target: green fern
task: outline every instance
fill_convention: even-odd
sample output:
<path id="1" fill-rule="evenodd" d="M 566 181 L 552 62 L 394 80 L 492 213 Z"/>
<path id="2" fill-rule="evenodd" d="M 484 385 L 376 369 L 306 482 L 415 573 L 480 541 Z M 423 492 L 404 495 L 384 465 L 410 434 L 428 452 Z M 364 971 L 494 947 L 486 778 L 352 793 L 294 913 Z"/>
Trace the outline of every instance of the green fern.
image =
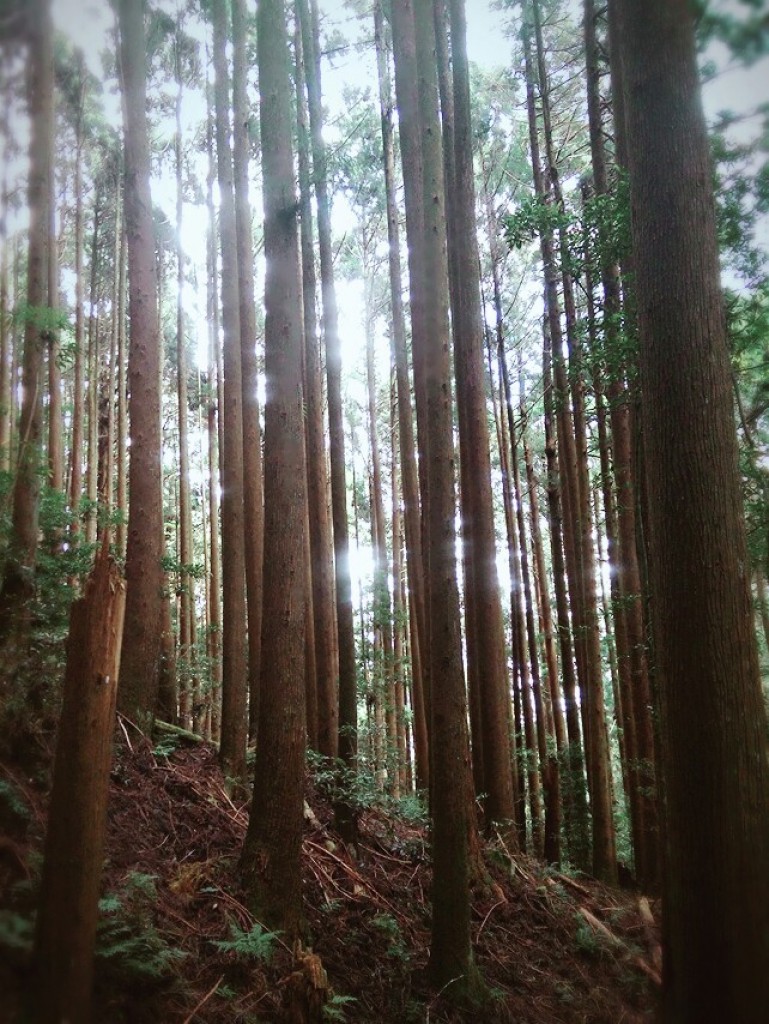
<path id="1" fill-rule="evenodd" d="M 274 945 L 279 936 L 278 932 L 267 931 L 258 924 L 254 925 L 250 931 L 243 931 L 235 924 L 231 922 L 230 929 L 231 939 L 215 941 L 213 945 L 222 952 L 232 952 L 239 956 L 265 963 L 272 958 Z"/>
<path id="2" fill-rule="evenodd" d="M 34 932 L 34 920 L 30 917 L 23 916 L 10 910 L 0 910 L 0 947 L 9 950 L 26 954 L 32 951 Z"/>
<path id="3" fill-rule="evenodd" d="M 323 1020 L 333 1022 L 344 1022 L 346 1019 L 344 1007 L 357 1001 L 355 997 L 335 994 L 331 996 L 330 1000 L 323 1008 Z"/>
<path id="4" fill-rule="evenodd" d="M 125 878 L 122 892 L 109 892 L 99 902 L 100 917 L 97 929 L 96 957 L 104 967 L 121 976 L 148 981 L 156 981 L 169 976 L 173 965 L 186 956 L 184 952 L 169 946 L 151 920 L 157 899 L 156 876 L 139 872 L 132 872 Z"/>

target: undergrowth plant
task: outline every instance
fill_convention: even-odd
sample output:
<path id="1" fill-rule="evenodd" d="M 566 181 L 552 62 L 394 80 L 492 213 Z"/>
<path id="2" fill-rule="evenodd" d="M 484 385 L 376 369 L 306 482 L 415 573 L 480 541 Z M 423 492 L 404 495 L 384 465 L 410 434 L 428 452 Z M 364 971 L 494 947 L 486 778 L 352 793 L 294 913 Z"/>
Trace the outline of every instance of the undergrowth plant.
<path id="1" fill-rule="evenodd" d="M 248 932 L 241 929 L 234 923 L 230 923 L 230 939 L 213 941 L 213 945 L 221 952 L 230 952 L 244 958 L 251 959 L 264 964 L 272 958 L 274 951 L 274 946 L 279 937 L 279 933 L 267 931 L 257 923 Z"/>
<path id="2" fill-rule="evenodd" d="M 134 871 L 125 878 L 121 892 L 109 892 L 99 903 L 100 916 L 97 931 L 96 957 L 101 966 L 100 980 L 105 981 L 104 972 L 114 980 L 155 982 L 170 978 L 173 973 L 172 968 L 187 955 L 183 952 L 169 945 L 155 926 L 153 918 L 157 901 L 156 876 Z"/>

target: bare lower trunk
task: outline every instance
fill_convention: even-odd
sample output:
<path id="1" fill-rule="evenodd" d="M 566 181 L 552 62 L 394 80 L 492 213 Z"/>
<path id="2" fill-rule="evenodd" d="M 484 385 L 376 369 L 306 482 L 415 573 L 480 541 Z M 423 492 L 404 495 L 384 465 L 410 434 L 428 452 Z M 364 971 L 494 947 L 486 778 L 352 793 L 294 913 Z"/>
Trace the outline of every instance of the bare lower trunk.
<path id="1" fill-rule="evenodd" d="M 109 558 L 106 541 L 86 586 L 85 595 L 72 605 L 62 712 L 58 732 L 35 941 L 36 984 L 30 994 L 35 1020 L 47 1024 L 68 1020 L 90 1022 L 93 979 L 93 959 L 106 830 L 106 817 L 122 629 L 126 595 L 120 573 Z"/>

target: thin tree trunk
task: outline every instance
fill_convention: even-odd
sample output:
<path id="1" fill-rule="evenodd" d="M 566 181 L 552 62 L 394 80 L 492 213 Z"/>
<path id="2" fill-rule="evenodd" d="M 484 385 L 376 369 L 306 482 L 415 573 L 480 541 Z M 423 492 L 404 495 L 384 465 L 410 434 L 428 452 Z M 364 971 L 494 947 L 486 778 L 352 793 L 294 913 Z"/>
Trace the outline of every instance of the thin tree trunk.
<path id="1" fill-rule="evenodd" d="M 321 359 L 316 310 L 316 278 L 309 150 L 309 130 L 301 32 L 301 27 L 298 23 L 295 34 L 297 59 L 296 78 L 300 202 L 302 209 L 300 221 L 304 313 L 306 434 L 307 474 L 312 582 L 312 604 L 315 637 L 316 683 L 318 698 L 318 751 L 328 757 L 335 757 L 338 749 L 338 700 L 336 674 L 336 659 L 333 549 L 327 497 L 329 485 L 324 422 Z"/>
<path id="2" fill-rule="evenodd" d="M 29 622 L 30 604 L 34 594 L 34 570 L 37 558 L 40 491 L 40 445 L 42 437 L 43 383 L 43 359 L 47 338 L 46 325 L 32 312 L 48 306 L 48 275 L 50 215 L 49 167 L 53 126 L 53 58 L 50 7 L 48 0 L 34 0 L 29 19 L 29 55 L 26 85 L 31 126 L 28 201 L 30 216 L 27 268 L 27 316 L 25 324 L 22 370 L 22 395 L 19 425 L 19 444 L 16 474 L 13 489 L 11 530 L 0 589 L 0 652 L 4 647 L 4 676 L 23 654 Z"/>
<path id="3" fill-rule="evenodd" d="M 127 235 L 124 222 L 121 230 L 119 264 L 119 280 L 117 302 L 118 332 L 117 364 L 118 378 L 117 415 L 117 476 L 116 499 L 117 510 L 120 514 L 116 532 L 116 549 L 119 556 L 125 557 L 127 541 L 128 498 L 127 489 L 127 443 L 128 435 L 126 335 L 126 295 L 128 254 L 127 253 Z M 76 463 L 73 452 L 73 468 Z"/>
<path id="4" fill-rule="evenodd" d="M 80 86 L 75 121 L 75 157 L 74 180 L 75 206 L 74 235 L 75 253 L 75 313 L 73 403 L 69 503 L 72 516 L 70 531 L 73 535 L 79 533 L 81 526 L 79 508 L 82 496 L 82 454 L 84 438 L 84 398 L 85 380 L 83 360 L 85 340 L 84 317 L 84 239 L 83 194 L 83 129 L 85 78 L 84 58 L 79 54 L 76 58 L 77 75 Z M 125 529 L 123 529 L 123 553 L 125 549 Z"/>
<path id="5" fill-rule="evenodd" d="M 355 770 L 357 755 L 357 703 L 353 614 L 349 559 L 349 538 L 345 473 L 345 448 L 341 380 L 341 350 L 338 326 L 338 315 L 334 277 L 325 144 L 322 135 L 323 122 L 317 13 L 317 3 L 299 0 L 298 5 L 301 20 L 311 132 L 314 179 L 317 205 L 326 364 L 331 476 L 333 534 L 334 539 L 339 671 L 339 755 L 348 770 Z M 355 843 L 357 830 L 353 809 L 345 799 L 336 806 L 336 822 L 346 841 Z"/>
<path id="6" fill-rule="evenodd" d="M 248 621 L 249 733 L 255 739 L 257 729 L 259 696 L 261 628 L 263 595 L 262 585 L 264 513 L 263 508 L 263 477 L 256 349 L 256 323 L 254 289 L 254 261 L 249 186 L 250 117 L 247 84 L 247 25 L 245 0 L 232 0 L 233 71 L 233 144 L 239 304 L 240 342 L 243 401 L 243 477 L 245 552 L 245 569 Z"/>
<path id="7" fill-rule="evenodd" d="M 391 0 L 391 25 L 393 40 L 395 91 L 399 116 L 398 124 L 403 177 L 409 280 L 409 306 L 410 310 L 418 460 L 417 464 L 421 513 L 420 536 L 423 568 L 424 624 L 419 623 L 419 605 L 414 606 L 419 645 L 426 729 L 430 743 L 431 715 L 429 584 L 429 552 L 426 540 L 429 497 L 427 473 L 429 436 L 425 387 L 424 351 L 426 342 L 425 299 L 420 283 L 424 261 L 424 217 L 422 179 L 422 147 L 418 93 L 413 4 L 412 0 Z M 407 545 L 413 545 L 407 534 Z M 420 695 L 415 687 L 416 700 Z"/>
<path id="8" fill-rule="evenodd" d="M 176 105 L 175 167 L 176 177 L 177 280 L 176 331 L 177 365 L 176 364 L 179 445 L 179 651 L 181 666 L 179 709 L 181 724 L 186 728 L 192 727 L 193 707 L 195 703 L 193 691 L 195 622 L 194 599 L 194 578 L 190 571 L 193 562 L 189 451 L 187 364 L 186 341 L 184 326 L 184 254 L 181 242 L 183 207 L 183 159 L 181 125 L 181 116 L 183 93 L 181 55 L 181 23 L 177 21 L 177 36 L 175 42 L 175 74 L 177 86 Z"/>
<path id="9" fill-rule="evenodd" d="M 52 323 L 49 333 L 47 358 L 48 362 L 48 483 L 53 490 L 63 492 L 64 478 L 62 425 L 63 424 L 59 329 Z M 54 105 L 49 143 L 48 167 L 49 175 L 49 210 L 48 289 L 48 302 L 53 316 L 59 314 L 59 250 L 56 231 L 56 195 L 55 162 L 56 113 Z M 54 546 L 58 545 L 57 534 L 60 538 L 58 529 L 53 538 Z"/>
<path id="10" fill-rule="evenodd" d="M 636 809 L 635 849 L 637 878 L 643 885 L 654 887 L 658 880 L 660 845 L 651 690 L 649 676 L 641 578 L 636 537 L 636 497 L 630 409 L 622 379 L 623 357 L 614 357 L 613 350 L 620 346 L 616 327 L 621 307 L 619 267 L 608 256 L 611 240 L 602 236 L 600 240 L 605 345 L 610 357 L 608 391 L 613 443 L 613 465 L 617 496 L 617 531 L 616 586 L 621 607 L 621 630 L 617 642 L 619 659 L 626 653 L 629 673 L 629 699 L 624 710 L 632 746 L 629 759 L 634 769 L 629 780 L 636 790 L 629 796 Z M 599 88 L 599 60 L 594 0 L 584 0 L 584 17 L 588 108 L 592 165 L 596 195 L 608 196 L 609 190 Z"/>
<path id="11" fill-rule="evenodd" d="M 417 783 L 419 789 L 427 790 L 429 783 L 429 756 L 427 715 L 425 703 L 423 661 L 426 648 L 424 563 L 419 512 L 419 488 L 406 340 L 406 328 L 401 287 L 400 235 L 396 194 L 392 98 L 381 0 L 377 0 L 374 8 L 381 111 L 388 233 L 388 253 L 392 322 L 391 343 L 397 379 L 398 416 L 406 542 L 406 559 L 410 600 L 414 613 L 409 619 L 415 624 L 411 637 L 411 668 L 414 699 L 414 725 Z"/>
<path id="12" fill-rule="evenodd" d="M 227 0 L 215 0 L 213 6 L 217 173 L 220 195 L 220 235 L 222 268 L 220 288 L 223 336 L 224 390 L 224 443 L 221 464 L 222 491 L 221 500 L 223 605 L 222 651 L 223 655 L 220 759 L 226 774 L 233 779 L 244 779 L 246 771 L 245 759 L 248 725 L 247 702 L 248 693 L 247 676 L 243 420 L 243 400 L 239 290 L 239 276 L 232 154 L 230 146 L 230 88 L 226 54 L 227 30 Z"/>

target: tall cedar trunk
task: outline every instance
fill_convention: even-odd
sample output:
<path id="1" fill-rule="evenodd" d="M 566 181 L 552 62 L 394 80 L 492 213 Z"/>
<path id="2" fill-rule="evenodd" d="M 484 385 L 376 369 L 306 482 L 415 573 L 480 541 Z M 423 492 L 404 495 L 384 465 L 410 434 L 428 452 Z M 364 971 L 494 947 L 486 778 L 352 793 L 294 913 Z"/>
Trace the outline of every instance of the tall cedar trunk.
<path id="1" fill-rule="evenodd" d="M 209 576 L 207 594 L 208 628 L 208 643 L 207 652 L 211 668 L 211 735 L 214 740 L 219 740 L 221 730 L 222 638 L 221 564 L 220 551 L 220 490 L 221 414 L 222 410 L 219 333 L 219 311 L 217 281 L 217 237 L 213 193 L 215 166 L 213 151 L 213 125 L 209 110 L 209 120 L 207 134 L 207 156 L 208 162 L 207 185 L 208 234 L 207 243 L 207 305 L 209 333 L 207 378 L 208 382 L 206 411 L 208 450 L 209 536 Z"/>
<path id="2" fill-rule="evenodd" d="M 2 199 L 3 207 L 0 216 L 0 472 L 7 472 L 11 464 L 10 442 L 11 436 L 11 419 L 10 415 L 11 395 L 11 344 L 12 334 L 8 324 L 9 296 L 9 248 L 5 225 L 6 207 L 6 186 L 4 182 Z"/>
<path id="3" fill-rule="evenodd" d="M 604 513 L 604 526 L 610 570 L 610 588 L 612 603 L 612 616 L 617 665 L 615 696 L 615 716 L 620 730 L 619 743 L 623 782 L 630 819 L 630 826 L 636 873 L 639 877 L 639 854 L 643 844 L 641 821 L 640 795 L 638 781 L 638 760 L 633 709 L 633 699 L 626 611 L 619 580 L 623 567 L 619 564 L 620 558 L 617 540 L 617 514 L 611 474 L 611 453 L 609 445 L 606 404 L 600 370 L 596 360 L 593 376 Z M 589 312 L 588 330 L 594 333 L 593 314 Z M 592 293 L 587 284 L 588 297 Z"/>
<path id="4" fill-rule="evenodd" d="M 574 626 L 574 643 L 580 690 L 588 784 L 593 824 L 593 871 L 599 877 L 610 879 L 616 875 L 607 738 L 604 724 L 602 678 L 596 621 L 590 616 L 595 610 L 595 596 L 590 591 L 594 579 L 588 574 L 589 560 L 584 533 L 586 520 L 582 503 L 582 481 L 573 421 L 569 409 L 569 391 L 562 351 L 561 313 L 552 232 L 544 229 L 539 237 L 546 284 L 546 308 L 552 344 L 551 350 L 554 375 L 554 393 L 561 479 L 561 497 L 563 505 L 564 549 L 571 601 L 570 607 Z M 524 23 L 523 32 L 532 162 L 535 191 L 542 201 L 552 202 L 552 185 L 557 178 L 555 167 L 547 177 L 541 171 L 532 82 L 534 74 L 531 58 L 531 25 Z M 539 79 L 549 166 L 551 146 L 548 89 L 542 57 L 541 29 L 537 3 L 531 3 L 537 34 L 537 54 L 539 58 Z"/>
<path id="5" fill-rule="evenodd" d="M 84 434 L 84 371 L 83 362 L 85 337 L 84 326 L 84 226 L 83 203 L 83 150 L 84 146 L 83 129 L 85 89 L 85 76 L 84 59 L 81 54 L 77 58 L 77 74 L 80 87 L 75 115 L 75 157 L 74 180 L 75 204 L 74 228 L 75 262 L 75 311 L 73 400 L 69 500 L 70 509 L 73 514 L 70 528 L 72 535 L 80 532 L 79 506 L 82 494 L 82 454 Z"/>
<path id="6" fill-rule="evenodd" d="M 399 224 L 396 193 L 392 97 L 381 0 L 377 0 L 374 9 L 381 115 L 388 232 L 388 259 L 391 305 L 391 344 L 397 379 L 398 429 L 400 448 L 409 599 L 414 613 L 410 618 L 413 626 L 411 637 L 411 673 L 414 701 L 414 729 L 417 788 L 427 790 L 429 778 L 429 755 L 423 667 L 426 650 L 424 564 L 420 520 L 418 479 L 411 393 L 406 342 L 406 326 L 403 306 Z"/>
<path id="7" fill-rule="evenodd" d="M 63 419 L 61 386 L 60 341 L 58 329 L 52 324 L 49 332 L 47 357 L 48 361 L 48 484 L 53 490 L 62 491 L 64 475 L 62 424 Z M 55 110 L 54 106 L 49 138 L 48 173 L 49 202 L 48 293 L 48 302 L 53 312 L 59 313 L 59 246 L 56 233 L 55 141 L 56 133 Z M 54 530 L 53 535 L 50 539 L 56 547 L 58 531 Z"/>
<path id="8" fill-rule="evenodd" d="M 179 454 L 179 654 L 183 669 L 179 683 L 179 710 L 181 725 L 188 729 L 193 726 L 193 714 L 197 715 L 192 690 L 195 631 L 194 578 L 189 571 L 193 561 L 188 426 L 188 399 L 186 341 L 184 327 L 183 293 L 185 281 L 184 272 L 184 254 L 181 242 L 183 203 L 183 162 L 181 124 L 181 114 L 183 95 L 181 58 L 181 23 L 177 22 L 177 34 L 175 42 L 175 72 L 177 88 L 175 152 L 177 244 L 176 251 L 177 273 L 176 339 L 177 357 L 177 387 Z"/>
<path id="9" fill-rule="evenodd" d="M 393 41 L 395 90 L 398 110 L 399 136 L 403 177 L 407 246 L 415 405 L 417 428 L 418 471 L 421 517 L 420 527 L 424 587 L 424 622 L 419 624 L 419 607 L 415 604 L 414 611 L 419 636 L 422 673 L 422 686 L 429 745 L 431 722 L 431 705 L 429 613 L 429 553 L 426 537 L 429 497 L 427 476 L 429 435 L 426 408 L 424 354 L 426 332 L 424 302 L 424 294 L 421 288 L 424 240 L 424 217 L 422 183 L 422 161 L 413 4 L 412 0 L 391 0 L 390 9 Z"/>
<path id="10" fill-rule="evenodd" d="M 646 476 L 649 500 L 651 575 L 666 803 L 664 1019 L 673 1022 L 716 1020 L 765 1021 L 769 1014 L 769 754 L 752 613 L 720 275 L 709 150 L 700 97 L 692 20 L 687 3 L 621 1 L 619 47 L 624 78 L 638 311 Z"/>
<path id="11" fill-rule="evenodd" d="M 357 703 L 354 628 L 349 556 L 349 538 L 341 377 L 341 350 L 334 276 L 325 143 L 322 136 L 323 117 L 321 93 L 320 60 L 316 3 L 299 0 L 298 7 L 301 19 L 312 143 L 313 171 L 317 205 L 326 364 L 335 570 L 339 668 L 339 755 L 348 769 L 354 770 L 357 758 Z M 337 824 L 348 841 L 354 841 L 357 831 L 352 807 L 342 800 L 336 807 Z"/>
<path id="12" fill-rule="evenodd" d="M 10 307 L 9 298 L 9 281 L 10 273 L 9 258 L 12 248 L 9 243 L 7 218 L 9 202 L 8 183 L 9 169 L 6 161 L 2 174 L 2 181 L 0 185 L 0 472 L 9 472 L 11 464 L 11 453 L 10 449 L 11 435 L 11 382 L 12 334 L 8 317 Z M 6 109 L 0 115 L 0 131 L 6 137 L 9 130 L 9 116 Z"/>
<path id="13" fill-rule="evenodd" d="M 123 234 L 123 213 L 121 197 L 122 168 L 118 168 L 115 175 L 115 207 L 114 234 L 112 251 L 113 261 L 110 301 L 111 308 L 110 323 L 110 340 L 107 365 L 103 370 L 105 386 L 102 390 L 102 400 L 104 407 L 104 435 L 101 441 L 103 449 L 103 459 L 100 453 L 100 500 L 109 516 L 114 512 L 116 419 L 116 394 L 119 370 L 117 362 L 120 324 L 120 262 Z"/>
<path id="14" fill-rule="evenodd" d="M 535 623 L 533 590 L 530 569 L 518 446 L 518 432 L 515 424 L 513 400 L 503 345 L 498 351 L 501 376 L 504 390 L 511 459 L 520 552 L 521 574 L 525 607 L 526 636 L 528 641 L 532 694 L 536 716 L 536 742 L 544 794 L 544 821 L 543 854 L 547 863 L 557 863 L 560 859 L 560 781 L 554 733 L 553 715 L 550 703 L 550 695 L 543 690 L 540 669 L 539 643 Z"/>
<path id="15" fill-rule="evenodd" d="M 560 239 L 563 292 L 567 339 L 570 357 L 571 388 L 567 383 L 560 336 L 560 317 L 556 316 L 557 291 L 552 264 L 548 275 L 550 280 L 549 305 L 553 343 L 552 349 L 560 441 L 565 469 L 565 496 L 571 509 L 566 524 L 573 548 L 573 563 L 571 595 L 576 638 L 577 660 L 593 825 L 593 871 L 596 876 L 607 881 L 616 880 L 616 857 L 612 802 L 612 785 L 605 708 L 596 587 L 595 551 L 593 542 L 587 456 L 587 444 L 581 369 L 581 357 L 572 281 L 568 268 L 566 232 L 560 229 Z M 544 197 L 552 190 L 552 198 L 559 208 L 563 203 L 552 139 L 549 83 L 545 63 L 539 0 L 532 0 L 531 6 L 533 17 L 549 185 L 544 185 Z M 572 418 L 568 413 L 571 394 Z"/>
<path id="16" fill-rule="evenodd" d="M 419 283 L 423 291 L 426 329 L 424 360 L 430 457 L 428 468 L 429 606 L 431 679 L 442 681 L 432 694 L 432 768 L 433 852 L 432 923 L 430 969 L 433 982 L 441 989 L 452 983 L 452 995 L 472 987 L 476 979 L 470 933 L 468 832 L 472 825 L 470 765 L 455 559 L 455 492 L 449 357 L 448 282 L 443 181 L 433 18 L 428 4 L 419 4 L 414 13 L 423 162 L 424 260 Z"/>
<path id="17" fill-rule="evenodd" d="M 312 586 L 312 605 L 315 641 L 315 671 L 318 711 L 318 751 L 328 757 L 335 757 L 338 750 L 338 700 L 337 696 L 333 550 L 327 498 L 329 484 L 324 425 L 322 370 L 316 307 L 316 278 L 309 150 L 309 131 L 300 25 L 295 32 L 297 56 L 296 83 L 298 131 L 298 156 L 301 211 L 300 225 L 304 322 L 304 378 L 307 478 Z"/>
<path id="18" fill-rule="evenodd" d="M 87 508 L 85 518 L 85 540 L 87 544 L 95 543 L 97 534 L 98 472 L 98 403 L 99 395 L 98 374 L 100 321 L 99 280 L 100 262 L 99 258 L 102 224 L 104 195 L 101 187 L 97 187 L 94 199 L 94 221 L 91 242 L 89 303 L 90 311 L 88 322 L 85 364 L 87 386 L 86 395 L 87 426 L 86 441 L 87 458 L 85 488 L 87 500 Z M 162 295 L 162 284 L 158 281 L 158 296 Z M 162 261 L 158 257 L 158 267 L 162 268 Z M 162 367 L 162 357 L 158 362 Z"/>
<path id="19" fill-rule="evenodd" d="M 514 814 L 510 740 L 507 725 L 507 686 L 502 613 L 496 565 L 496 543 L 493 510 L 488 424 L 483 357 L 483 328 L 480 299 L 479 264 L 476 223 L 472 125 L 464 0 L 450 0 L 454 114 L 454 141 L 453 152 L 454 184 L 448 211 L 454 227 L 448 241 L 453 242 L 458 304 L 454 321 L 454 354 L 458 391 L 460 457 L 468 486 L 462 490 L 462 517 L 473 558 L 472 577 L 478 681 L 480 686 L 485 788 L 487 795 L 485 810 L 490 821 L 512 821 Z"/>
<path id="20" fill-rule="evenodd" d="M 128 256 L 127 251 L 127 236 L 124 216 L 121 231 L 119 265 L 119 281 L 117 311 L 118 321 L 117 376 L 117 419 L 116 442 L 117 447 L 116 504 L 120 517 L 116 531 L 116 550 L 119 557 L 125 558 L 127 539 L 128 494 L 127 489 L 127 459 L 128 413 L 126 344 L 126 293 Z M 76 463 L 73 457 L 73 468 Z"/>
<path id="21" fill-rule="evenodd" d="M 576 694 L 576 680 L 567 596 L 563 530 L 563 509 L 561 498 L 559 463 L 554 422 L 551 346 L 549 323 L 546 317 L 543 327 L 543 383 L 545 446 L 547 466 L 547 496 L 558 636 L 561 655 L 561 674 L 568 742 L 561 772 L 565 805 L 574 807 L 574 815 L 568 835 L 569 858 L 582 870 L 587 870 L 590 856 L 588 807 L 585 783 L 583 750 Z"/>
<path id="22" fill-rule="evenodd" d="M 121 60 L 125 113 L 125 216 L 128 251 L 130 336 L 128 370 L 130 436 L 129 505 L 126 568 L 127 593 L 118 702 L 121 711 L 133 719 L 147 720 L 153 713 L 157 694 L 162 622 L 162 509 L 160 394 L 160 337 L 158 328 L 157 279 L 150 185 L 150 157 L 146 114 L 145 39 L 142 7 L 132 0 L 121 0 L 119 11 L 121 39 Z"/>
<path id="23" fill-rule="evenodd" d="M 87 1023 L 90 1019 L 97 915 L 106 833 L 106 818 L 122 628 L 126 595 L 119 571 L 108 555 L 107 538 L 95 563 L 83 596 L 71 608 L 68 654 L 48 820 L 35 941 L 36 984 L 30 992 L 35 1021 L 46 1024 L 69 1020 Z"/>
<path id="24" fill-rule="evenodd" d="M 263 597 L 262 584 L 264 516 L 263 505 L 263 477 L 256 349 L 256 320 L 254 290 L 254 263 L 251 212 L 249 200 L 250 118 L 247 90 L 247 64 L 246 45 L 248 36 L 245 0 L 232 0 L 233 73 L 233 148 L 242 388 L 243 484 L 245 545 L 245 570 L 248 623 L 249 732 L 252 738 L 256 737 L 259 697 L 261 627 Z"/>
<path id="25" fill-rule="evenodd" d="M 475 803 L 481 818 L 485 818 L 488 786 L 486 778 L 486 760 L 484 747 L 485 721 L 484 707 L 487 703 L 484 696 L 480 668 L 481 654 L 478 643 L 475 573 L 476 552 L 472 540 L 472 510 L 474 486 L 468 458 L 459 457 L 459 502 L 461 513 L 458 528 L 463 580 L 462 594 L 463 598 L 464 658 L 468 696 L 473 791 Z M 450 323 L 454 334 L 461 317 L 461 287 L 458 264 L 456 201 L 456 180 L 454 162 L 454 97 L 451 80 L 451 64 L 447 5 L 445 0 L 433 0 L 433 8 L 445 192 L 450 312 Z M 456 384 L 457 422 L 461 424 L 460 433 L 467 437 L 466 389 L 463 382 L 464 362 L 460 357 L 455 343 L 453 347 Z"/>
<path id="26" fill-rule="evenodd" d="M 621 306 L 619 267 L 609 258 L 610 240 L 601 236 L 601 277 L 603 292 L 603 321 L 606 348 L 609 352 L 609 374 L 608 391 L 613 442 L 612 451 L 617 494 L 617 527 L 610 540 L 618 542 L 612 563 L 616 571 L 616 587 L 618 600 L 614 601 L 615 614 L 620 612 L 621 634 L 617 638 L 618 656 L 626 655 L 630 681 L 631 702 L 625 710 L 626 730 L 632 731 L 633 793 L 630 800 L 636 807 L 635 863 L 637 878 L 644 886 L 654 886 L 658 878 L 659 844 L 654 742 L 642 590 L 636 538 L 636 500 L 629 402 L 622 381 L 622 360 L 612 354 L 619 347 L 617 324 Z M 609 191 L 599 86 L 599 61 L 594 0 L 584 0 L 584 19 L 588 108 L 592 166 L 596 195 L 605 196 Z"/>
<path id="27" fill-rule="evenodd" d="M 30 214 L 27 268 L 27 315 L 25 324 L 22 370 L 22 392 L 16 474 L 13 488 L 11 530 L 0 589 L 0 648 L 5 647 L 5 674 L 22 654 L 29 622 L 30 602 L 34 593 L 34 572 L 37 556 L 40 489 L 40 469 L 43 405 L 43 369 L 48 330 L 43 312 L 48 303 L 48 275 L 50 216 L 49 166 L 52 146 L 54 85 L 51 17 L 49 0 L 33 0 L 28 17 L 29 54 L 26 83 L 31 130 L 29 153 L 28 203 Z M 9 643 L 16 648 L 16 657 L 12 652 Z"/>
<path id="28" fill-rule="evenodd" d="M 511 642 L 516 688 L 516 717 L 523 725 L 524 733 L 518 737 L 520 746 L 521 784 L 525 773 L 528 796 L 533 852 L 540 858 L 543 854 L 542 811 L 542 787 L 539 769 L 541 764 L 544 775 L 545 767 L 536 743 L 531 707 L 533 665 L 526 653 L 526 618 L 523 608 L 528 601 L 522 568 L 523 548 L 520 538 L 520 517 L 516 518 L 516 508 L 521 509 L 521 498 L 517 468 L 514 473 L 510 464 L 518 458 L 516 443 L 511 444 L 510 421 L 502 408 L 498 414 L 495 407 L 503 481 L 503 497 L 507 534 L 508 558 L 511 586 L 510 598 L 511 608 Z M 525 835 L 525 822 L 518 818 L 519 829 Z"/>
<path id="29" fill-rule="evenodd" d="M 213 7 L 217 173 L 220 195 L 221 291 L 224 379 L 224 443 L 221 458 L 221 496 L 223 619 L 222 648 L 223 658 L 220 759 L 226 773 L 233 778 L 244 778 L 247 734 L 247 683 L 243 416 L 243 404 L 237 236 L 233 184 L 233 166 L 230 145 L 230 91 L 226 53 L 228 0 L 215 0 Z"/>
<path id="30" fill-rule="evenodd" d="M 371 459 L 371 520 L 373 527 L 372 545 L 374 552 L 373 605 L 374 628 L 381 640 L 382 655 L 378 680 L 384 702 L 386 734 L 385 760 L 388 792 L 398 798 L 398 752 L 393 651 L 393 624 L 388 577 L 389 565 L 386 542 L 382 473 L 377 426 L 377 392 L 374 356 L 374 318 L 371 295 L 371 281 L 366 279 L 372 271 L 367 265 L 371 254 L 364 254 L 365 327 L 367 360 L 368 422 Z"/>
<path id="31" fill-rule="evenodd" d="M 391 469 L 392 558 L 391 569 L 393 584 L 393 661 L 397 746 L 398 787 L 401 795 L 411 791 L 410 762 L 406 720 L 406 674 L 404 658 L 404 612 L 405 604 L 402 594 L 402 581 L 403 577 L 401 492 L 398 458 L 398 420 L 395 375 L 394 367 L 391 371 L 390 406 L 390 425 L 392 458 Z"/>
<path id="32" fill-rule="evenodd" d="M 270 384 L 265 423 L 265 545 L 271 555 L 265 562 L 261 695 L 253 801 L 242 862 L 253 910 L 269 925 L 283 929 L 291 939 L 298 935 L 302 907 L 301 854 L 305 735 L 304 674 L 305 569 L 304 556 L 305 479 L 302 392 L 302 325 L 297 212 L 295 197 L 287 30 L 283 0 L 260 0 L 257 37 L 261 104 L 261 139 L 263 158 L 266 277 L 265 371 Z"/>

